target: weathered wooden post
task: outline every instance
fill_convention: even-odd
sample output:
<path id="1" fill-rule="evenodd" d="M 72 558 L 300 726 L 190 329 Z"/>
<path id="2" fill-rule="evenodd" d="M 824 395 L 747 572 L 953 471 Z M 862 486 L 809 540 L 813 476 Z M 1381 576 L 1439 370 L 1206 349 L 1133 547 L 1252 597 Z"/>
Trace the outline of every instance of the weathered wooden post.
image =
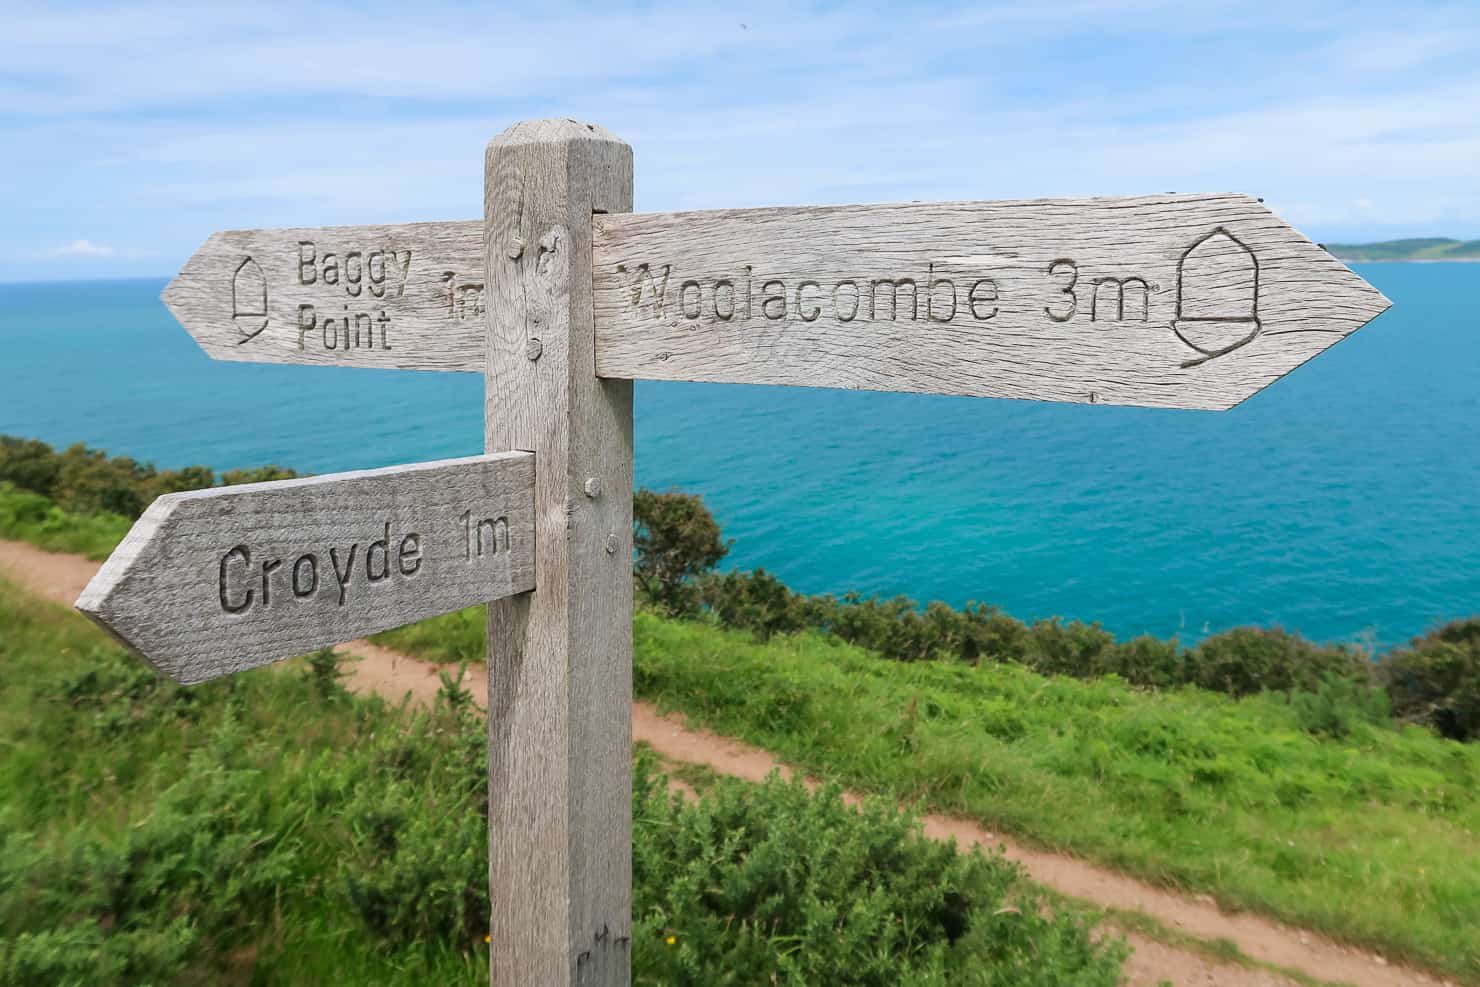
<path id="1" fill-rule="evenodd" d="M 595 371 L 592 247 L 592 213 L 629 212 L 633 201 L 631 148 L 600 128 L 566 119 L 516 124 L 488 145 L 485 166 L 485 258 L 489 325 L 485 425 L 487 450 L 525 450 L 535 454 L 536 591 L 489 604 L 489 752 L 491 932 L 491 982 L 500 985 L 624 985 L 630 982 L 631 892 L 631 497 L 633 469 L 631 380 L 598 380 Z"/>

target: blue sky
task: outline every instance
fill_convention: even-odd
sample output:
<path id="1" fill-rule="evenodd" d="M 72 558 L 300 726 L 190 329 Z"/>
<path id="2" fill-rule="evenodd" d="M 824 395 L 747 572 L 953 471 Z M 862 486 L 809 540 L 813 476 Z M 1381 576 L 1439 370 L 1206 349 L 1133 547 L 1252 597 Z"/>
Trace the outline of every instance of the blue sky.
<path id="1" fill-rule="evenodd" d="M 1232 190 L 1255 193 L 1317 241 L 1418 235 L 1480 236 L 1480 3 L 1213 3 L 1128 0 L 961 6 L 617 3 L 588 6 L 252 0 L 244 4 L 4 4 L 0 33 L 0 280 L 171 274 L 213 229 L 475 218 L 481 214 L 482 146 L 515 119 L 568 115 L 599 122 L 635 146 L 638 210 L 785 204 Z"/>

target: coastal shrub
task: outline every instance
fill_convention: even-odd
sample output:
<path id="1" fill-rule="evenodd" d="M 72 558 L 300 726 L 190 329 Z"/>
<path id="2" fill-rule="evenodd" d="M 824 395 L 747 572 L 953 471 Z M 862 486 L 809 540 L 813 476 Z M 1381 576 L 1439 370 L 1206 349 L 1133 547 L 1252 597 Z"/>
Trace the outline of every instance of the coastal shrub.
<path id="1" fill-rule="evenodd" d="M 658 493 L 642 488 L 633 494 L 634 577 L 649 601 L 672 615 L 691 615 L 698 610 L 700 595 L 694 583 L 695 578 L 712 570 L 727 553 L 732 542 L 722 541 L 717 521 L 704 505 L 700 496 L 676 492 Z"/>
<path id="2" fill-rule="evenodd" d="M 106 453 L 77 444 L 62 452 L 54 497 L 65 509 L 80 513 L 110 513 L 136 518 L 148 503 L 147 488 L 153 471 L 129 457 L 109 457 Z"/>
<path id="3" fill-rule="evenodd" d="M 18 488 L 49 498 L 54 498 L 61 467 L 60 459 L 49 445 L 38 440 L 21 438 L 0 434 L 0 482 L 8 482 Z"/>
<path id="4" fill-rule="evenodd" d="M 1285 691 L 1316 691 L 1330 675 L 1362 682 L 1371 680 L 1370 662 L 1367 656 L 1350 647 L 1320 645 L 1279 628 L 1241 627 L 1205 638 L 1187 656 L 1188 681 L 1204 688 L 1234 696 L 1250 695 L 1264 690 Z"/>
<path id="5" fill-rule="evenodd" d="M 131 520 L 120 515 L 100 514 L 78 515 L 66 511 L 45 496 L 18 488 L 7 481 L 0 481 L 0 537 L 26 541 L 52 551 L 78 553 L 95 560 L 103 560 L 122 539 L 130 527 Z"/>
<path id="6" fill-rule="evenodd" d="M 487 737 L 482 720 L 466 703 L 450 704 L 441 696 L 434 709 L 395 730 L 377 732 L 369 752 L 372 768 L 367 783 L 354 785 L 343 811 L 351 842 L 341 876 L 344 893 L 357 916 L 378 939 L 391 945 L 443 939 L 456 943 L 481 942 L 488 923 L 487 852 Z"/>
<path id="7" fill-rule="evenodd" d="M 1238 697 L 1264 691 L 1321 693 L 1320 704 L 1336 702 L 1343 693 L 1360 699 L 1351 716 L 1364 721 L 1378 699 L 1369 695 L 1372 677 L 1368 657 L 1356 648 L 1318 644 L 1278 628 L 1238 628 L 1207 638 L 1194 649 L 1183 649 L 1175 639 L 1164 640 L 1145 635 L 1120 643 L 1098 623 L 1049 619 L 1028 625 L 986 604 L 970 603 L 958 610 L 936 600 L 923 609 L 907 597 L 884 598 L 851 593 L 841 596 L 795 594 L 773 574 L 762 569 L 708 574 L 696 581 L 697 603 L 721 625 L 749 631 L 761 642 L 774 636 L 813 628 L 897 661 L 957 660 L 975 664 L 985 660 L 1020 663 L 1042 674 L 1087 678 L 1115 675 L 1138 687 L 1165 689 L 1189 684 Z M 1348 679 L 1356 688 L 1340 694 L 1326 683 L 1332 678 Z"/>
<path id="8" fill-rule="evenodd" d="M 209 488 L 217 484 L 213 469 L 203 466 L 188 466 L 175 470 L 161 470 L 126 456 L 112 456 L 79 443 L 58 452 L 42 441 L 0 435 L 0 482 L 50 499 L 64 509 L 80 515 L 106 514 L 135 519 L 157 497 L 167 493 Z M 272 465 L 250 469 L 229 471 L 221 477 L 223 485 L 295 477 L 296 472 Z"/>
<path id="9" fill-rule="evenodd" d="M 1119 642 L 1097 653 L 1093 674 L 1102 675 L 1114 674 L 1134 685 L 1160 689 L 1172 688 L 1187 681 L 1184 653 L 1175 638 L 1166 640 L 1147 635 L 1142 635 L 1127 641 Z"/>
<path id="10" fill-rule="evenodd" d="M 813 596 L 794 593 L 774 575 L 760 569 L 708 575 L 698 582 L 700 604 L 722 625 L 750 631 L 763 641 L 776 634 L 815 629 L 899 661 L 953 659 L 976 663 L 983 660 L 1022 660 L 1030 634 L 1029 627 L 989 605 L 972 602 L 958 610 L 936 600 L 921 611 L 915 601 L 902 596 L 887 599 L 850 592 L 839 598 L 830 594 Z"/>
<path id="11" fill-rule="evenodd" d="M 737 629 L 748 630 L 762 641 L 777 633 L 793 633 L 810 626 L 804 599 L 794 594 L 778 579 L 761 568 L 753 571 L 709 574 L 698 585 L 699 599 L 720 623 Z"/>
<path id="12" fill-rule="evenodd" d="M 898 596 L 887 599 L 850 592 L 839 599 L 831 595 L 802 598 L 795 606 L 810 624 L 847 642 L 868 648 L 894 660 L 958 659 L 973 663 L 983 660 L 1013 660 L 1021 656 L 1028 633 L 1027 626 L 986 604 L 969 603 L 959 610 L 934 600 L 923 611 L 908 597 Z"/>
<path id="13" fill-rule="evenodd" d="M 264 482 L 296 478 L 300 475 L 294 470 L 274 465 L 268 465 L 259 467 L 229 470 L 221 475 L 221 485 L 228 486 L 249 483 Z"/>
<path id="14" fill-rule="evenodd" d="M 133 774 L 123 750 L 136 743 L 148 744 L 182 718 L 193 719 L 196 697 L 176 685 L 154 686 L 155 674 L 115 649 L 93 651 L 82 666 L 72 668 L 36 688 L 32 729 L 55 754 L 31 775 L 38 786 L 32 797 L 12 799 L 12 811 L 0 813 L 0 983 L 40 985 L 170 983 L 193 957 L 224 954 L 253 935 L 254 917 L 272 908 L 277 892 L 293 880 L 295 848 L 292 839 L 272 822 L 274 792 L 245 751 L 242 724 L 229 712 L 216 720 L 168 782 L 128 826 L 109 836 L 85 826 L 39 835 L 18 817 L 23 810 L 42 816 L 57 809 L 50 802 L 81 783 L 94 799 L 104 799 L 119 779 L 78 777 L 79 762 L 91 762 L 93 751 L 108 750 L 120 775 Z"/>
<path id="15" fill-rule="evenodd" d="M 940 624 L 946 631 L 946 651 L 974 664 L 983 660 L 1015 660 L 1026 651 L 1029 632 L 1026 624 L 1004 613 L 998 608 L 983 603 L 969 602 L 958 611 L 937 602 L 933 602 L 927 610 L 933 613 L 944 612 L 950 614 L 949 619 L 942 614 Z"/>
<path id="16" fill-rule="evenodd" d="M 304 673 L 312 685 L 315 696 L 323 704 L 328 705 L 342 700 L 350 694 L 341 682 L 351 674 L 344 667 L 344 657 L 332 647 L 326 647 L 305 655 L 305 666 Z"/>
<path id="17" fill-rule="evenodd" d="M 1296 691 L 1273 694 L 1290 707 L 1300 728 L 1310 734 L 1339 740 L 1352 737 L 1359 725 L 1380 726 L 1389 724 L 1393 715 L 1388 694 L 1383 688 L 1345 677 L 1329 674 L 1314 691 Z"/>
<path id="18" fill-rule="evenodd" d="M 1079 678 L 1090 677 L 1098 673 L 1101 656 L 1114 645 L 1114 638 L 1097 623 L 1087 624 L 1080 621 L 1064 622 L 1056 618 L 1035 622 L 1030 628 L 1024 652 L 1020 660 L 1034 670 L 1046 675 L 1066 675 Z"/>
<path id="19" fill-rule="evenodd" d="M 1390 696 L 1394 713 L 1403 720 L 1423 724 L 1452 739 L 1469 740 L 1480 738 L 1480 616 L 1447 624 L 1387 654 L 1377 666 L 1377 674 Z"/>
<path id="20" fill-rule="evenodd" d="M 154 474 L 147 486 L 147 491 L 152 498 L 169 493 L 206 489 L 215 485 L 214 473 L 210 468 L 202 466 L 187 466 L 178 470 L 162 471 Z"/>
<path id="21" fill-rule="evenodd" d="M 704 987 L 715 984 L 944 985 L 1111 985 L 1117 983 L 1124 945 L 1115 940 L 1092 944 L 1080 919 L 1026 890 L 1019 868 L 999 855 L 960 854 L 950 845 L 923 839 L 914 816 L 876 799 L 858 811 L 843 804 L 837 785 L 811 795 L 800 780 L 784 781 L 774 774 L 759 786 L 721 779 L 696 806 L 671 793 L 650 758 L 641 758 L 634 778 L 634 983 Z"/>
<path id="22" fill-rule="evenodd" d="M 888 658 L 900 661 L 926 660 L 944 653 L 952 621 L 946 621 L 940 607 L 933 614 L 921 612 L 913 600 L 902 596 L 886 599 L 876 597 L 862 598 L 858 593 L 848 593 L 840 602 L 829 596 L 798 604 L 796 608 L 802 614 L 811 614 L 816 624 L 844 640 L 867 647 Z"/>

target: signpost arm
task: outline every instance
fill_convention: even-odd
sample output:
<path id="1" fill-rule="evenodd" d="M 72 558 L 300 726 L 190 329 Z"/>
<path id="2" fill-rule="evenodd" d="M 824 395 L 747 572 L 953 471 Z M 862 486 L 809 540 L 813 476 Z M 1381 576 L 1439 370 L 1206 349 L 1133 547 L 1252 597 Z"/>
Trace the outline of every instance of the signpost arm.
<path id="1" fill-rule="evenodd" d="M 630 982 L 631 890 L 631 497 L 633 469 L 631 381 L 596 378 L 592 278 L 592 215 L 632 209 L 631 148 L 599 127 L 564 119 L 516 124 L 491 142 L 486 153 L 484 250 L 489 322 L 485 428 L 487 450 L 521 450 L 535 453 L 536 591 L 489 604 L 489 698 L 491 977 L 493 984 L 625 986 Z"/>

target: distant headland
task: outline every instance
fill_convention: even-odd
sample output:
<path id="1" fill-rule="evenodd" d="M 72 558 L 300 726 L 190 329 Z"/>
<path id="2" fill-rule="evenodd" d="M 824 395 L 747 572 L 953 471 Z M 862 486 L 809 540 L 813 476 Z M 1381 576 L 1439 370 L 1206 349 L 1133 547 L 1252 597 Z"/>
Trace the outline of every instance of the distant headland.
<path id="1" fill-rule="evenodd" d="M 1363 244 L 1344 244 L 1328 243 L 1323 245 L 1331 254 L 1342 260 L 1351 261 L 1480 261 L 1480 240 L 1462 240 L 1447 238 L 1406 238 Z"/>

